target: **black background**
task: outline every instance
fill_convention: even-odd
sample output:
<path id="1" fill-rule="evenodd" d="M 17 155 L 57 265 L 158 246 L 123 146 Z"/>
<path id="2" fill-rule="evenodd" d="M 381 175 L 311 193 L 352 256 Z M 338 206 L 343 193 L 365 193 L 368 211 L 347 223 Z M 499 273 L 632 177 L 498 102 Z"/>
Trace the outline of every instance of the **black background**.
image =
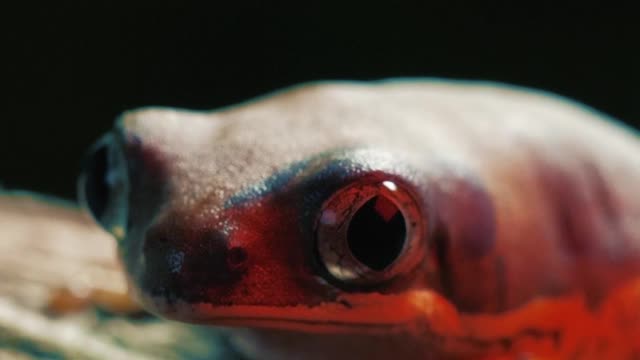
<path id="1" fill-rule="evenodd" d="M 295 5 L 263 1 L 211 2 L 197 5 L 176 1 L 167 6 L 159 2 L 132 2 L 94 1 L 25 3 L 2 9 L 2 95 L 0 138 L 0 180 L 9 188 L 26 188 L 73 198 L 78 165 L 86 148 L 103 132 L 109 128 L 115 116 L 123 110 L 144 105 L 166 105 L 204 109 L 230 104 L 284 86 L 316 79 L 372 79 L 395 76 L 430 76 L 496 80 L 545 89 L 571 97 L 637 126 L 640 122 L 640 21 L 631 6 L 605 5 L 548 6 L 541 2 L 524 6 L 524 2 L 440 2 L 383 6 L 347 1 L 335 8 L 301 0 Z"/>

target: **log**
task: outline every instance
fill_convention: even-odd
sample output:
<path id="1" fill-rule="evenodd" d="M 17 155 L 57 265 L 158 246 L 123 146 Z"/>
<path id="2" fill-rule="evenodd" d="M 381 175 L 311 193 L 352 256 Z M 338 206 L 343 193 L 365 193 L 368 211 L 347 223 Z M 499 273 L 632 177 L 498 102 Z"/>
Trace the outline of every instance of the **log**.
<path id="1" fill-rule="evenodd" d="M 126 279 L 116 256 L 115 240 L 93 223 L 89 216 L 69 202 L 22 192 L 5 192 L 0 192 L 0 359 L 39 359 L 44 358 L 101 359 L 229 359 L 237 357 L 227 344 L 227 335 L 219 329 L 189 325 L 163 320 L 142 311 L 128 294 Z"/>

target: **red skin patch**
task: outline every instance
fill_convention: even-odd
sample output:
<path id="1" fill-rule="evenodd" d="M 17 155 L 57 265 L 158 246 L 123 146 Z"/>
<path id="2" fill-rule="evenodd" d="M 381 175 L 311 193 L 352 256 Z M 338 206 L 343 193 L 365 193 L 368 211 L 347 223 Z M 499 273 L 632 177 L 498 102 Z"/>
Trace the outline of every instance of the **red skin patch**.
<path id="1" fill-rule="evenodd" d="M 305 242 L 297 225 L 297 210 L 276 199 L 263 199 L 259 203 L 245 204 L 240 208 L 228 209 L 221 218 L 198 220 L 185 213 L 173 212 L 149 230 L 145 239 L 144 252 L 146 260 L 145 276 L 141 285 L 145 293 L 166 298 L 172 301 L 205 302 L 214 305 L 242 305 L 291 306 L 303 304 L 313 305 L 334 298 L 330 287 L 319 282 L 313 271 L 307 246 L 313 245 Z M 230 228 L 227 235 L 216 229 Z"/>

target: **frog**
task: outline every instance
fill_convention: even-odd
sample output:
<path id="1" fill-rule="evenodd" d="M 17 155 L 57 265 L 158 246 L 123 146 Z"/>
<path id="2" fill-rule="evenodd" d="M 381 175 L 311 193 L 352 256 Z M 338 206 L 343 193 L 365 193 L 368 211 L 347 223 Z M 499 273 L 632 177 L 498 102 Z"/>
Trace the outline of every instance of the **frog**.
<path id="1" fill-rule="evenodd" d="M 115 244 L 124 282 L 131 285 L 126 294 L 153 315 L 200 329 L 222 329 L 227 345 L 239 358 L 254 359 L 546 359 L 632 359 L 640 356 L 640 171 L 640 143 L 636 131 L 593 109 L 555 94 L 498 83 L 431 79 L 393 79 L 368 82 L 327 81 L 300 85 L 213 112 L 151 106 L 125 112 L 89 152 L 78 185 L 80 202 Z"/>

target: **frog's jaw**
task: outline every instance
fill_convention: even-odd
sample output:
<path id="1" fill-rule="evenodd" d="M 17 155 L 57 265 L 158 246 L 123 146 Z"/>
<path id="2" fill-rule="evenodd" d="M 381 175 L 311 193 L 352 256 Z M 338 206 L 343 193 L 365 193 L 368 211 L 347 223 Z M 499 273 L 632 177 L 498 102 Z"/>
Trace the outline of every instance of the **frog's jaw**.
<path id="1" fill-rule="evenodd" d="M 147 297 L 143 299 L 148 308 L 155 309 L 163 316 L 177 320 L 200 324 L 219 326 L 277 329 L 315 333 L 338 333 L 385 334 L 393 332 L 414 332 L 418 326 L 424 325 L 425 321 L 436 321 L 430 325 L 443 330 L 449 325 L 442 323 L 441 319 L 457 319 L 457 312 L 447 301 L 434 292 L 426 290 L 421 291 L 410 291 L 402 294 L 388 295 L 373 293 L 343 294 L 336 302 L 326 302 L 311 306 L 305 304 L 285 306 L 238 305 L 218 306 L 208 303 L 198 303 L 178 302 L 170 304 L 163 299 Z"/>

